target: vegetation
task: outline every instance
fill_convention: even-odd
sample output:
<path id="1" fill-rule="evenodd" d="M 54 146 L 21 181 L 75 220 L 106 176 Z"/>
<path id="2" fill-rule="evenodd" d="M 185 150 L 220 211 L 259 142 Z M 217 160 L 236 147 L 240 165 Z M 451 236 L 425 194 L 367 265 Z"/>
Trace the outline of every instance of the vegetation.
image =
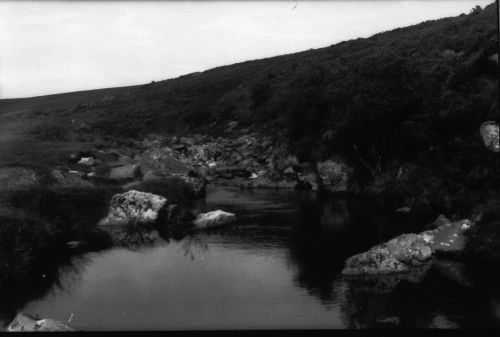
<path id="1" fill-rule="evenodd" d="M 478 131 L 482 122 L 497 119 L 498 66 L 490 57 L 498 52 L 498 33 L 496 3 L 482 9 L 477 7 L 457 17 L 424 22 L 420 24 L 374 35 L 370 38 L 347 41 L 325 48 L 241 63 L 134 87 L 107 89 L 15 100 L 1 100 L 0 118 L 14 111 L 38 118 L 42 116 L 85 124 L 105 137 L 135 138 L 154 133 L 185 136 L 195 132 L 218 135 L 226 131 L 229 121 L 238 121 L 238 128 L 247 128 L 272 135 L 285 141 L 301 161 L 323 160 L 333 155 L 343 155 L 356 167 L 361 185 L 369 190 L 392 195 L 412 208 L 450 214 L 467 213 L 475 206 L 497 196 L 500 185 L 500 178 L 494 172 L 500 168 L 499 160 L 485 149 Z M 42 125 L 41 138 L 60 138 L 57 128 L 44 131 Z M 406 176 L 406 167 L 412 168 Z"/>

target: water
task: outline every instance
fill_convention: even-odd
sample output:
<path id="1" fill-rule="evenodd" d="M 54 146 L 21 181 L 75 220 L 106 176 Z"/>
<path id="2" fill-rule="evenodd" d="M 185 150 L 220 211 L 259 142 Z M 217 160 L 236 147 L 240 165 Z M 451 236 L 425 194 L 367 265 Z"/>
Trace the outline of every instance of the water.
<path id="1" fill-rule="evenodd" d="M 80 330 L 138 330 L 348 328 L 404 327 L 409 328 L 498 328 L 500 324 L 500 292 L 498 278 L 480 268 L 473 268 L 461 261 L 439 260 L 426 270 L 407 278 L 387 277 L 346 280 L 340 274 L 345 258 L 402 232 L 414 229 L 419 222 L 404 215 L 384 214 L 369 208 L 367 202 L 342 198 L 319 199 L 308 193 L 265 191 L 240 191 L 228 189 L 211 189 L 207 195 L 206 203 L 198 206 L 203 210 L 223 209 L 237 213 L 238 223 L 233 227 L 207 233 L 202 232 L 177 239 L 157 237 L 154 243 L 132 248 L 116 248 L 72 258 L 68 266 L 58 267 L 57 282 L 40 295 L 18 309 L 31 315 L 61 320 Z"/>

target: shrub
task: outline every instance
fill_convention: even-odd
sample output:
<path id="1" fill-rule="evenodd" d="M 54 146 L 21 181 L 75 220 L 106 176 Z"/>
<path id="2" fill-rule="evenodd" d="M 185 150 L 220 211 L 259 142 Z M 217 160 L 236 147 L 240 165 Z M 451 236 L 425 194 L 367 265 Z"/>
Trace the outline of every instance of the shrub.
<path id="1" fill-rule="evenodd" d="M 47 141 L 64 141 L 68 139 L 68 132 L 67 128 L 61 125 L 52 124 L 47 122 L 43 122 L 45 123 L 38 124 L 31 132 L 34 137 L 40 140 Z"/>

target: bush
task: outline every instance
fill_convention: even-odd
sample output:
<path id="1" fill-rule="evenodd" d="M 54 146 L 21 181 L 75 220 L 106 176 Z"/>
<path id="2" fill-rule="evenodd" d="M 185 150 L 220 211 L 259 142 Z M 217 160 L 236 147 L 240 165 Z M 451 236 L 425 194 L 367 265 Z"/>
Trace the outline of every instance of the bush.
<path id="1" fill-rule="evenodd" d="M 64 141 L 68 139 L 68 132 L 67 128 L 61 125 L 52 124 L 47 122 L 43 122 L 45 123 L 38 124 L 31 132 L 34 137 L 40 140 L 47 141 Z"/>

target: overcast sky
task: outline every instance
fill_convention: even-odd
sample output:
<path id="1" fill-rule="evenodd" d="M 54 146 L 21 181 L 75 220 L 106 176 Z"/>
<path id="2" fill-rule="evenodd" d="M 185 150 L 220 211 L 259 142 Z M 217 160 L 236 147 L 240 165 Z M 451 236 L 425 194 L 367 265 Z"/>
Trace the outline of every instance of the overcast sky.
<path id="1" fill-rule="evenodd" d="M 404 1 L 248 1 L 212 1 L 158 1 L 154 2 L 136 1 L 99 2 L 95 1 L 33 1 L 0 1 L 0 98 L 24 97 L 79 90 L 147 83 L 237 62 L 328 46 L 344 40 L 370 36 L 375 33 L 418 23 L 427 20 L 467 13 L 478 4 L 482 7 L 494 1 L 490 0 Z"/>

